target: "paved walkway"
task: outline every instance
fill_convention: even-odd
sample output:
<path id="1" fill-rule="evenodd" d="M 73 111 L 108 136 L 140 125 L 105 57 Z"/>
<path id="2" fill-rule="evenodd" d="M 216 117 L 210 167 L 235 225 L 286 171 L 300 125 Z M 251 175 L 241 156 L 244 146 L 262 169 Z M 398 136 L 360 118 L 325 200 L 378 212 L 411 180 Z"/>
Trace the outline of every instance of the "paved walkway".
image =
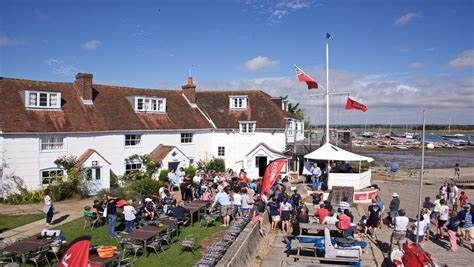
<path id="1" fill-rule="evenodd" d="M 279 267 L 302 266 L 317 266 L 318 261 L 313 261 L 306 259 L 301 258 L 299 261 L 295 262 L 293 258 L 288 258 L 284 252 L 283 235 L 279 231 L 270 234 L 276 235 L 267 253 L 260 263 L 260 267 Z M 367 239 L 364 241 L 368 242 L 368 246 L 363 250 L 363 254 L 361 256 L 361 266 L 381 266 L 384 259 L 382 254 L 376 245 L 376 244 Z M 354 212 L 356 219 L 358 216 L 357 212 L 354 208 Z M 307 203 L 308 207 L 312 203 Z"/>
<path id="2" fill-rule="evenodd" d="M 380 186 L 381 190 L 379 194 L 387 206 L 392 199 L 391 195 L 394 191 L 400 195 L 400 208 L 405 209 L 409 218 L 413 221 L 417 212 L 418 206 L 418 191 L 419 181 L 414 179 L 399 181 L 372 181 Z M 437 240 L 430 238 L 430 241 L 424 241 L 422 245 L 424 249 L 432 254 L 435 262 L 451 266 L 472 266 L 472 262 L 474 258 L 474 253 L 470 251 L 468 247 L 459 247 L 457 253 L 448 252 L 449 242 L 446 235 L 445 239 Z M 424 184 L 422 197 L 429 196 L 433 200 L 440 186 L 445 179 L 429 175 L 425 176 L 427 184 Z M 385 227 L 377 233 L 378 244 L 386 258 L 386 262 L 388 262 L 390 239 L 392 229 Z M 470 189 L 463 189 L 471 199 L 474 198 L 474 190 Z M 366 211 L 369 205 L 359 205 Z M 431 232 L 436 231 L 434 225 L 431 225 Z"/>
<path id="3" fill-rule="evenodd" d="M 88 205 L 91 206 L 93 202 L 94 198 L 90 198 L 77 201 L 79 200 L 70 200 L 54 203 L 56 214 L 54 215 L 53 220 L 54 227 L 70 222 L 83 216 L 83 212 L 84 206 Z M 21 226 L 17 228 L 9 230 L 0 234 L 0 237 L 8 238 L 14 241 L 19 238 L 32 236 L 38 234 L 43 229 L 45 229 L 45 218 L 26 225 Z M 16 205 L 0 205 L 0 215 L 14 215 L 35 214 L 42 213 L 43 204 L 38 204 Z"/>

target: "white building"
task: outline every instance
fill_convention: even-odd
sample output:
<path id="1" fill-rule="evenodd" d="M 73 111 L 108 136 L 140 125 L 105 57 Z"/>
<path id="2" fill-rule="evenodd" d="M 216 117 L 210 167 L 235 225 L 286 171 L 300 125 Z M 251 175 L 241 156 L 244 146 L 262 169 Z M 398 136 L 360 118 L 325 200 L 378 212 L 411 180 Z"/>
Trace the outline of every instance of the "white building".
<path id="1" fill-rule="evenodd" d="M 1 182 L 2 190 L 8 182 L 6 177 L 13 175 L 21 177 L 29 189 L 37 189 L 47 186 L 52 178 L 65 173 L 53 163 L 59 157 L 72 155 L 78 157 L 78 161 L 87 170 L 91 192 L 104 188 L 109 188 L 111 173 L 119 176 L 143 167 L 140 161 L 125 162 L 125 159 L 135 154 L 149 154 L 161 162 L 164 169 L 186 166 L 196 160 L 217 157 L 225 159 L 226 167 L 237 170 L 244 167 L 252 178 L 262 176 L 262 165 L 283 154 L 287 140 L 294 140 L 295 129 L 303 129 L 302 122 L 296 121 L 286 112 L 287 102 L 285 98 L 274 98 L 261 91 L 197 91 L 191 77 L 181 90 L 166 90 L 144 89 L 92 84 L 92 74 L 78 73 L 74 83 L 48 82 L 0 78 L 0 160 L 3 164 Z M 298 141 L 302 136 L 302 130 L 296 133 Z M 252 154 L 259 145 L 265 148 Z"/>

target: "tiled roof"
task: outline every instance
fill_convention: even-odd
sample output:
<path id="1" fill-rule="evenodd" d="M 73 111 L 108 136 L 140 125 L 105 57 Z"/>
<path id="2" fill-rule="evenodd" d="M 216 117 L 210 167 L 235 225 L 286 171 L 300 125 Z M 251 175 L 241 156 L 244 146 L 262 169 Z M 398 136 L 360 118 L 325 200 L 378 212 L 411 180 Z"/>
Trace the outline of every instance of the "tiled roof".
<path id="1" fill-rule="evenodd" d="M 289 116 L 284 112 L 281 109 L 277 104 L 272 101 L 270 96 L 262 91 L 248 90 L 243 90 L 239 91 L 196 91 L 196 102 L 199 107 L 204 110 L 218 128 L 239 128 L 239 121 L 257 121 L 256 128 L 285 128 L 285 118 Z M 235 95 L 248 95 L 248 105 L 246 110 L 229 110 L 229 97 Z"/>
<path id="2" fill-rule="evenodd" d="M 93 85 L 94 93 L 93 105 L 84 105 L 72 83 L 50 82 L 33 81 L 7 78 L 0 78 L 0 131 L 4 133 L 25 132 L 78 132 L 101 131 L 144 130 L 185 129 L 207 129 L 212 127 L 202 114 L 197 110 L 191 107 L 181 94 L 181 91 L 170 90 L 141 89 L 104 85 Z M 35 110 L 25 108 L 21 93 L 25 90 L 60 92 L 62 99 L 62 110 Z M 166 113 L 162 114 L 142 113 L 136 113 L 127 98 L 134 96 L 150 96 L 166 98 L 167 104 Z"/>
<path id="3" fill-rule="evenodd" d="M 131 131 L 194 129 L 209 129 L 214 127 L 201 113 L 198 109 L 192 107 L 182 95 L 182 91 L 176 90 L 143 89 L 106 85 L 93 84 L 93 105 L 85 105 L 73 83 L 33 81 L 0 77 L 0 133 L 36 133 L 69 132 Z M 256 128 L 285 129 L 285 118 L 291 116 L 283 111 L 278 105 L 272 101 L 269 95 L 261 91 L 196 91 L 196 103 L 203 113 L 213 121 L 217 128 L 239 128 L 239 121 L 257 121 Z M 25 90 L 53 92 L 61 92 L 61 109 L 55 110 L 26 109 L 22 95 Z M 166 98 L 166 113 L 153 113 L 135 112 L 131 102 L 134 96 L 144 96 Z M 229 110 L 229 99 L 230 95 L 247 95 L 249 100 L 247 110 Z"/>
<path id="4" fill-rule="evenodd" d="M 85 162 L 91 155 L 95 153 L 101 157 L 104 161 L 110 165 L 111 163 L 108 161 L 101 155 L 95 150 L 93 149 L 86 149 L 81 156 L 79 156 L 76 160 L 75 165 L 78 167 L 82 166 Z"/>
<path id="5" fill-rule="evenodd" d="M 150 159 L 157 162 L 161 162 L 175 147 L 176 146 L 172 146 L 164 145 L 160 144 L 158 147 L 153 150 L 150 154 Z"/>

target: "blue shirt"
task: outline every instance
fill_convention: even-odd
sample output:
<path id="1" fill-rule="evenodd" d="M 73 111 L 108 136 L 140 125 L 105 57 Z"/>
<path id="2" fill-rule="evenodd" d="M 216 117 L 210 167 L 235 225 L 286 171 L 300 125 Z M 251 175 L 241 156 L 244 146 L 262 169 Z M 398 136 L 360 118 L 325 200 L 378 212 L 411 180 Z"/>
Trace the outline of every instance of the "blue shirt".
<path id="1" fill-rule="evenodd" d="M 268 204 L 270 211 L 270 215 L 273 216 L 279 215 L 279 205 L 277 203 L 271 202 Z"/>
<path id="2" fill-rule="evenodd" d="M 231 205 L 231 203 L 228 194 L 224 192 L 220 192 L 216 194 L 215 201 L 219 204 L 223 206 L 230 205 Z"/>
<path id="3" fill-rule="evenodd" d="M 466 213 L 465 218 L 465 222 L 463 226 L 463 228 L 468 228 L 473 226 L 472 218 L 473 218 L 471 213 Z"/>

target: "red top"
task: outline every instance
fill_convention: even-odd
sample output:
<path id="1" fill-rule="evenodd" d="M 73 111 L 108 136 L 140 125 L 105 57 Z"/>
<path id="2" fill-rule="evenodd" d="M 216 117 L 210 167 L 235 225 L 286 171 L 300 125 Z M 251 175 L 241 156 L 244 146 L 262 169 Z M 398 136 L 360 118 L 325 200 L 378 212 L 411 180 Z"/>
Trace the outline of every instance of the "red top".
<path id="1" fill-rule="evenodd" d="M 324 220 L 328 215 L 329 217 L 329 210 L 328 210 L 325 208 L 321 208 L 319 209 L 313 214 L 317 217 L 319 217 L 319 222 L 322 224 Z"/>
<path id="2" fill-rule="evenodd" d="M 467 195 L 462 195 L 459 197 L 461 204 L 461 205 L 465 205 L 467 203 L 467 199 L 468 199 Z"/>
<path id="3" fill-rule="evenodd" d="M 247 173 L 245 172 L 241 172 L 240 175 L 240 183 L 242 183 L 246 184 L 247 182 Z"/>
<path id="4" fill-rule="evenodd" d="M 337 227 L 342 230 L 345 230 L 350 228 L 350 217 L 344 214 L 340 214 L 338 217 L 338 220 Z"/>

